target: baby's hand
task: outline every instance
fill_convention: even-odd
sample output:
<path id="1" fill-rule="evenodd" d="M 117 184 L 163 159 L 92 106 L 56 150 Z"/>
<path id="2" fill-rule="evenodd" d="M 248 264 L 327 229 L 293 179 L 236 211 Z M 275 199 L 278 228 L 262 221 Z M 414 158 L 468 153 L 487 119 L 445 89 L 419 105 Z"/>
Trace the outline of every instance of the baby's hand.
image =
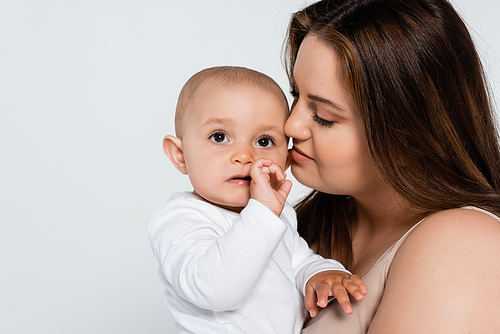
<path id="1" fill-rule="evenodd" d="M 322 272 L 319 273 L 310 278 L 306 285 L 305 292 L 305 306 L 311 317 L 315 317 L 318 312 L 318 306 L 323 308 L 327 306 L 329 297 L 334 296 L 340 305 L 347 314 L 351 314 L 354 312 L 347 293 L 351 294 L 357 301 L 362 301 L 367 292 L 367 289 L 365 285 L 359 277 L 342 271 L 331 270 Z"/>
<path id="2" fill-rule="evenodd" d="M 280 216 L 285 204 L 286 199 L 291 189 L 291 181 L 286 179 L 286 175 L 280 167 L 272 162 L 270 159 L 261 158 L 253 162 L 250 171 L 251 180 L 250 189 L 251 198 L 252 198 L 260 202 L 266 206 L 274 213 L 278 216 Z"/>

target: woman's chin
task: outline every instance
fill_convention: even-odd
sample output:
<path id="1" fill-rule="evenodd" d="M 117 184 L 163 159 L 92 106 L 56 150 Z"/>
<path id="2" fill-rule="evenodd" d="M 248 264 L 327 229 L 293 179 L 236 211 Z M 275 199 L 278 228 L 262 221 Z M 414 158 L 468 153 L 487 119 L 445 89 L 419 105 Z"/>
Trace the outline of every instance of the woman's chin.
<path id="1" fill-rule="evenodd" d="M 316 189 L 311 179 L 311 172 L 308 172 L 306 168 L 305 168 L 299 164 L 292 162 L 290 169 L 291 172 L 294 178 L 303 185 L 310 188 Z"/>

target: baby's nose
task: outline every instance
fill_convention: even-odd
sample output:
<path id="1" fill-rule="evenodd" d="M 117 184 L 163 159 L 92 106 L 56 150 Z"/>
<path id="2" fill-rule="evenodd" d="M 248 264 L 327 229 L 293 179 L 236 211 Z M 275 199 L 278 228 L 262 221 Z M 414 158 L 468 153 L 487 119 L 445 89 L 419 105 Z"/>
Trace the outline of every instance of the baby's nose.
<path id="1" fill-rule="evenodd" d="M 245 165 L 246 164 L 253 163 L 254 159 L 253 153 L 251 148 L 250 148 L 245 145 L 239 145 L 233 154 L 231 158 L 231 162 L 233 163 L 237 163 Z"/>

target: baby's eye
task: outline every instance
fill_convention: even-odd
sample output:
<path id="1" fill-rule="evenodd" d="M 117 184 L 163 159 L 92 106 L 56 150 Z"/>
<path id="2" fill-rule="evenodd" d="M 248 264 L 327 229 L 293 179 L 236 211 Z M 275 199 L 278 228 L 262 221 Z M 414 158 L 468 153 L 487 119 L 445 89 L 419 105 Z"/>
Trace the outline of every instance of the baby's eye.
<path id="1" fill-rule="evenodd" d="M 274 142 L 270 137 L 264 136 L 258 139 L 256 144 L 259 146 L 266 147 L 270 147 L 275 144 L 274 143 Z"/>
<path id="2" fill-rule="evenodd" d="M 221 131 L 219 131 L 210 135 L 209 139 L 217 143 L 221 143 L 228 142 L 228 141 L 227 137 L 225 133 Z"/>

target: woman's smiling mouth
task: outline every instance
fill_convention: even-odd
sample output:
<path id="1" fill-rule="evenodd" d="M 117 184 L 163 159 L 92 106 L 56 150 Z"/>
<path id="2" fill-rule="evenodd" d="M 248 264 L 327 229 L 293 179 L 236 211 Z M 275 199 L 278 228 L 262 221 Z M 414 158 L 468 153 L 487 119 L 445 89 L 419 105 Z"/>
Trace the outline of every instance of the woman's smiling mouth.
<path id="1" fill-rule="evenodd" d="M 294 146 L 291 151 L 292 159 L 296 162 L 301 163 L 305 163 L 313 161 L 313 159 L 305 154 L 299 149 Z"/>

